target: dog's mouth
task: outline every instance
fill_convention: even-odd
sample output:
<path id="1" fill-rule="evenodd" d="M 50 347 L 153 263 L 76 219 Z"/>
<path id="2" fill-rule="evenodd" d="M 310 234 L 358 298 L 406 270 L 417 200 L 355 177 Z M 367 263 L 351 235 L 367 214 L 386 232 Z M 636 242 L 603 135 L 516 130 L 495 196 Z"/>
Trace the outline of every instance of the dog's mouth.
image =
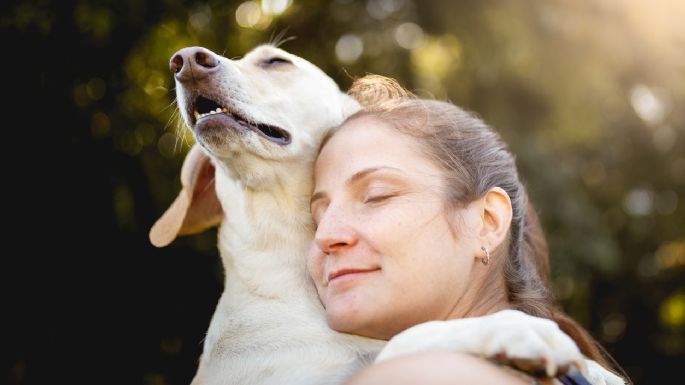
<path id="1" fill-rule="evenodd" d="M 192 107 L 193 115 L 192 114 L 193 125 L 196 130 L 202 131 L 205 126 L 210 127 L 216 127 L 217 123 L 221 126 L 229 126 L 239 132 L 243 132 L 247 129 L 257 133 L 263 137 L 271 141 L 280 145 L 286 145 L 290 143 L 291 139 L 289 132 L 279 127 L 271 125 L 250 121 L 233 109 L 222 105 L 210 99 L 203 96 L 198 96 L 195 100 Z"/>

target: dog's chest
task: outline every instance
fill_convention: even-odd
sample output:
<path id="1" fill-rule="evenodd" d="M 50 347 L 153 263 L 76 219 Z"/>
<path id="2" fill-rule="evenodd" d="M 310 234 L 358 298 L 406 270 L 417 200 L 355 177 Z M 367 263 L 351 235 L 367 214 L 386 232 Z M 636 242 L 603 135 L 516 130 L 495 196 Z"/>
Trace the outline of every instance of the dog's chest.
<path id="1" fill-rule="evenodd" d="M 236 308 L 234 301 L 225 301 L 217 306 L 217 312 L 230 312 L 233 316 L 227 317 L 215 314 L 209 329 L 202 358 L 206 364 L 206 384 L 239 384 L 243 385 L 292 384 L 303 385 L 340 384 L 364 364 L 358 350 L 345 343 L 341 336 L 328 328 L 321 314 L 312 314 L 312 309 L 298 304 L 273 302 L 266 307 L 256 309 L 252 307 Z"/>

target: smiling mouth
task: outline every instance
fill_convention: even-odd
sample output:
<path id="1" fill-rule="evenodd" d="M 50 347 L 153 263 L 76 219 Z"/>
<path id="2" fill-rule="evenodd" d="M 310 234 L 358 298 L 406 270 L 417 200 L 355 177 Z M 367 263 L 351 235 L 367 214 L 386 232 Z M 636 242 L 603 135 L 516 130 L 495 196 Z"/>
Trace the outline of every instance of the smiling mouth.
<path id="1" fill-rule="evenodd" d="M 291 139 L 289 132 L 279 127 L 250 121 L 233 109 L 223 106 L 216 102 L 203 96 L 199 96 L 195 100 L 192 107 L 192 122 L 194 128 L 201 131 L 206 126 L 214 126 L 217 122 L 222 126 L 229 126 L 240 132 L 250 130 L 271 141 L 280 145 L 286 145 L 290 143 Z"/>
<path id="2" fill-rule="evenodd" d="M 378 267 L 374 268 L 364 269 L 343 269 L 329 273 L 327 279 L 328 283 L 338 278 L 350 275 L 358 274 L 369 273 L 382 270 Z"/>

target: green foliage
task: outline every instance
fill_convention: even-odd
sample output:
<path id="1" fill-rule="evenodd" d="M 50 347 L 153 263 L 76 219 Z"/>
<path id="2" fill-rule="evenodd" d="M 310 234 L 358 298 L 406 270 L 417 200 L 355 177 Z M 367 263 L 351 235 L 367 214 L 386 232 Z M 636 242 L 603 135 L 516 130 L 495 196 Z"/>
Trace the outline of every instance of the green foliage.
<path id="1" fill-rule="evenodd" d="M 148 213 L 160 213 L 178 192 L 180 163 L 192 139 L 175 114 L 173 79 L 166 66 L 173 52 L 185 46 L 201 45 L 232 59 L 281 33 L 293 38 L 282 47 L 319 65 L 345 89 L 353 77 L 373 73 L 394 77 L 421 96 L 448 99 L 477 113 L 498 129 L 517 155 L 518 165 L 544 225 L 550 246 L 555 289 L 565 309 L 584 324 L 624 364 L 637 381 L 652 369 L 638 358 L 646 347 L 656 357 L 685 358 L 685 320 L 683 316 L 685 283 L 685 34 L 681 25 L 685 15 L 685 3 L 673 1 L 601 1 L 555 0 L 551 1 L 347 0 L 321 1 L 307 0 L 247 2 L 161 0 L 144 3 L 131 0 L 126 2 L 79 1 L 65 21 L 79 32 L 83 45 L 97 49 L 122 45 L 121 36 L 127 36 L 121 61 L 75 78 L 69 95 L 89 126 L 79 127 L 74 140 L 109 145 L 118 156 L 135 160 L 145 176 L 141 186 L 132 186 L 132 179 L 115 178 L 111 207 L 122 231 L 144 232 L 152 219 Z M 45 9 L 46 1 L 33 4 L 22 3 L 1 17 L 2 25 L 24 30 L 33 28 L 46 35 L 55 25 L 55 16 Z M 214 247 L 213 240 L 197 237 L 196 247 L 209 251 Z M 150 193 L 151 201 L 136 202 L 141 187 Z M 152 201 L 156 207 L 141 214 L 141 207 Z M 274 5 L 272 14 L 264 13 L 262 3 Z M 280 3 L 289 5 L 280 13 Z"/>

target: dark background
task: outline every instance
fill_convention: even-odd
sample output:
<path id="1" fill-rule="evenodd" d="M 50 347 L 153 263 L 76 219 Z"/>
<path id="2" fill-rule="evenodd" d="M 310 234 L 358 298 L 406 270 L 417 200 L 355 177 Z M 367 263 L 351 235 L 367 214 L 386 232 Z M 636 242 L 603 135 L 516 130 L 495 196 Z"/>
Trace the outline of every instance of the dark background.
<path id="1" fill-rule="evenodd" d="M 28 156 L 13 156 L 7 160 L 8 192 L 30 202 L 23 206 L 10 199 L 5 211 L 20 210 L 5 241 L 17 250 L 5 255 L 4 290 L 7 305 L 2 381 L 11 384 L 66 383 L 187 384 L 193 376 L 204 333 L 222 288 L 222 273 L 215 245 L 215 232 L 180 239 L 165 249 L 154 249 L 147 240 L 147 231 L 178 192 L 180 163 L 192 140 L 173 116 L 173 82 L 166 65 L 171 54 L 183 46 L 200 45 L 234 58 L 281 33 L 294 38 L 282 47 L 319 65 L 345 89 L 353 76 L 375 73 L 394 77 L 420 95 L 450 100 L 481 115 L 510 142 L 550 242 L 555 291 L 564 309 L 584 325 L 609 350 L 637 384 L 657 384 L 676 377 L 685 359 L 685 27 L 685 3 L 672 1 L 549 0 L 545 1 L 292 0 L 282 13 L 276 1 L 254 2 L 202 1 L 37 1 L 3 2 L 0 20 L 4 53 L 2 63 L 6 93 L 6 149 L 32 149 Z"/>

